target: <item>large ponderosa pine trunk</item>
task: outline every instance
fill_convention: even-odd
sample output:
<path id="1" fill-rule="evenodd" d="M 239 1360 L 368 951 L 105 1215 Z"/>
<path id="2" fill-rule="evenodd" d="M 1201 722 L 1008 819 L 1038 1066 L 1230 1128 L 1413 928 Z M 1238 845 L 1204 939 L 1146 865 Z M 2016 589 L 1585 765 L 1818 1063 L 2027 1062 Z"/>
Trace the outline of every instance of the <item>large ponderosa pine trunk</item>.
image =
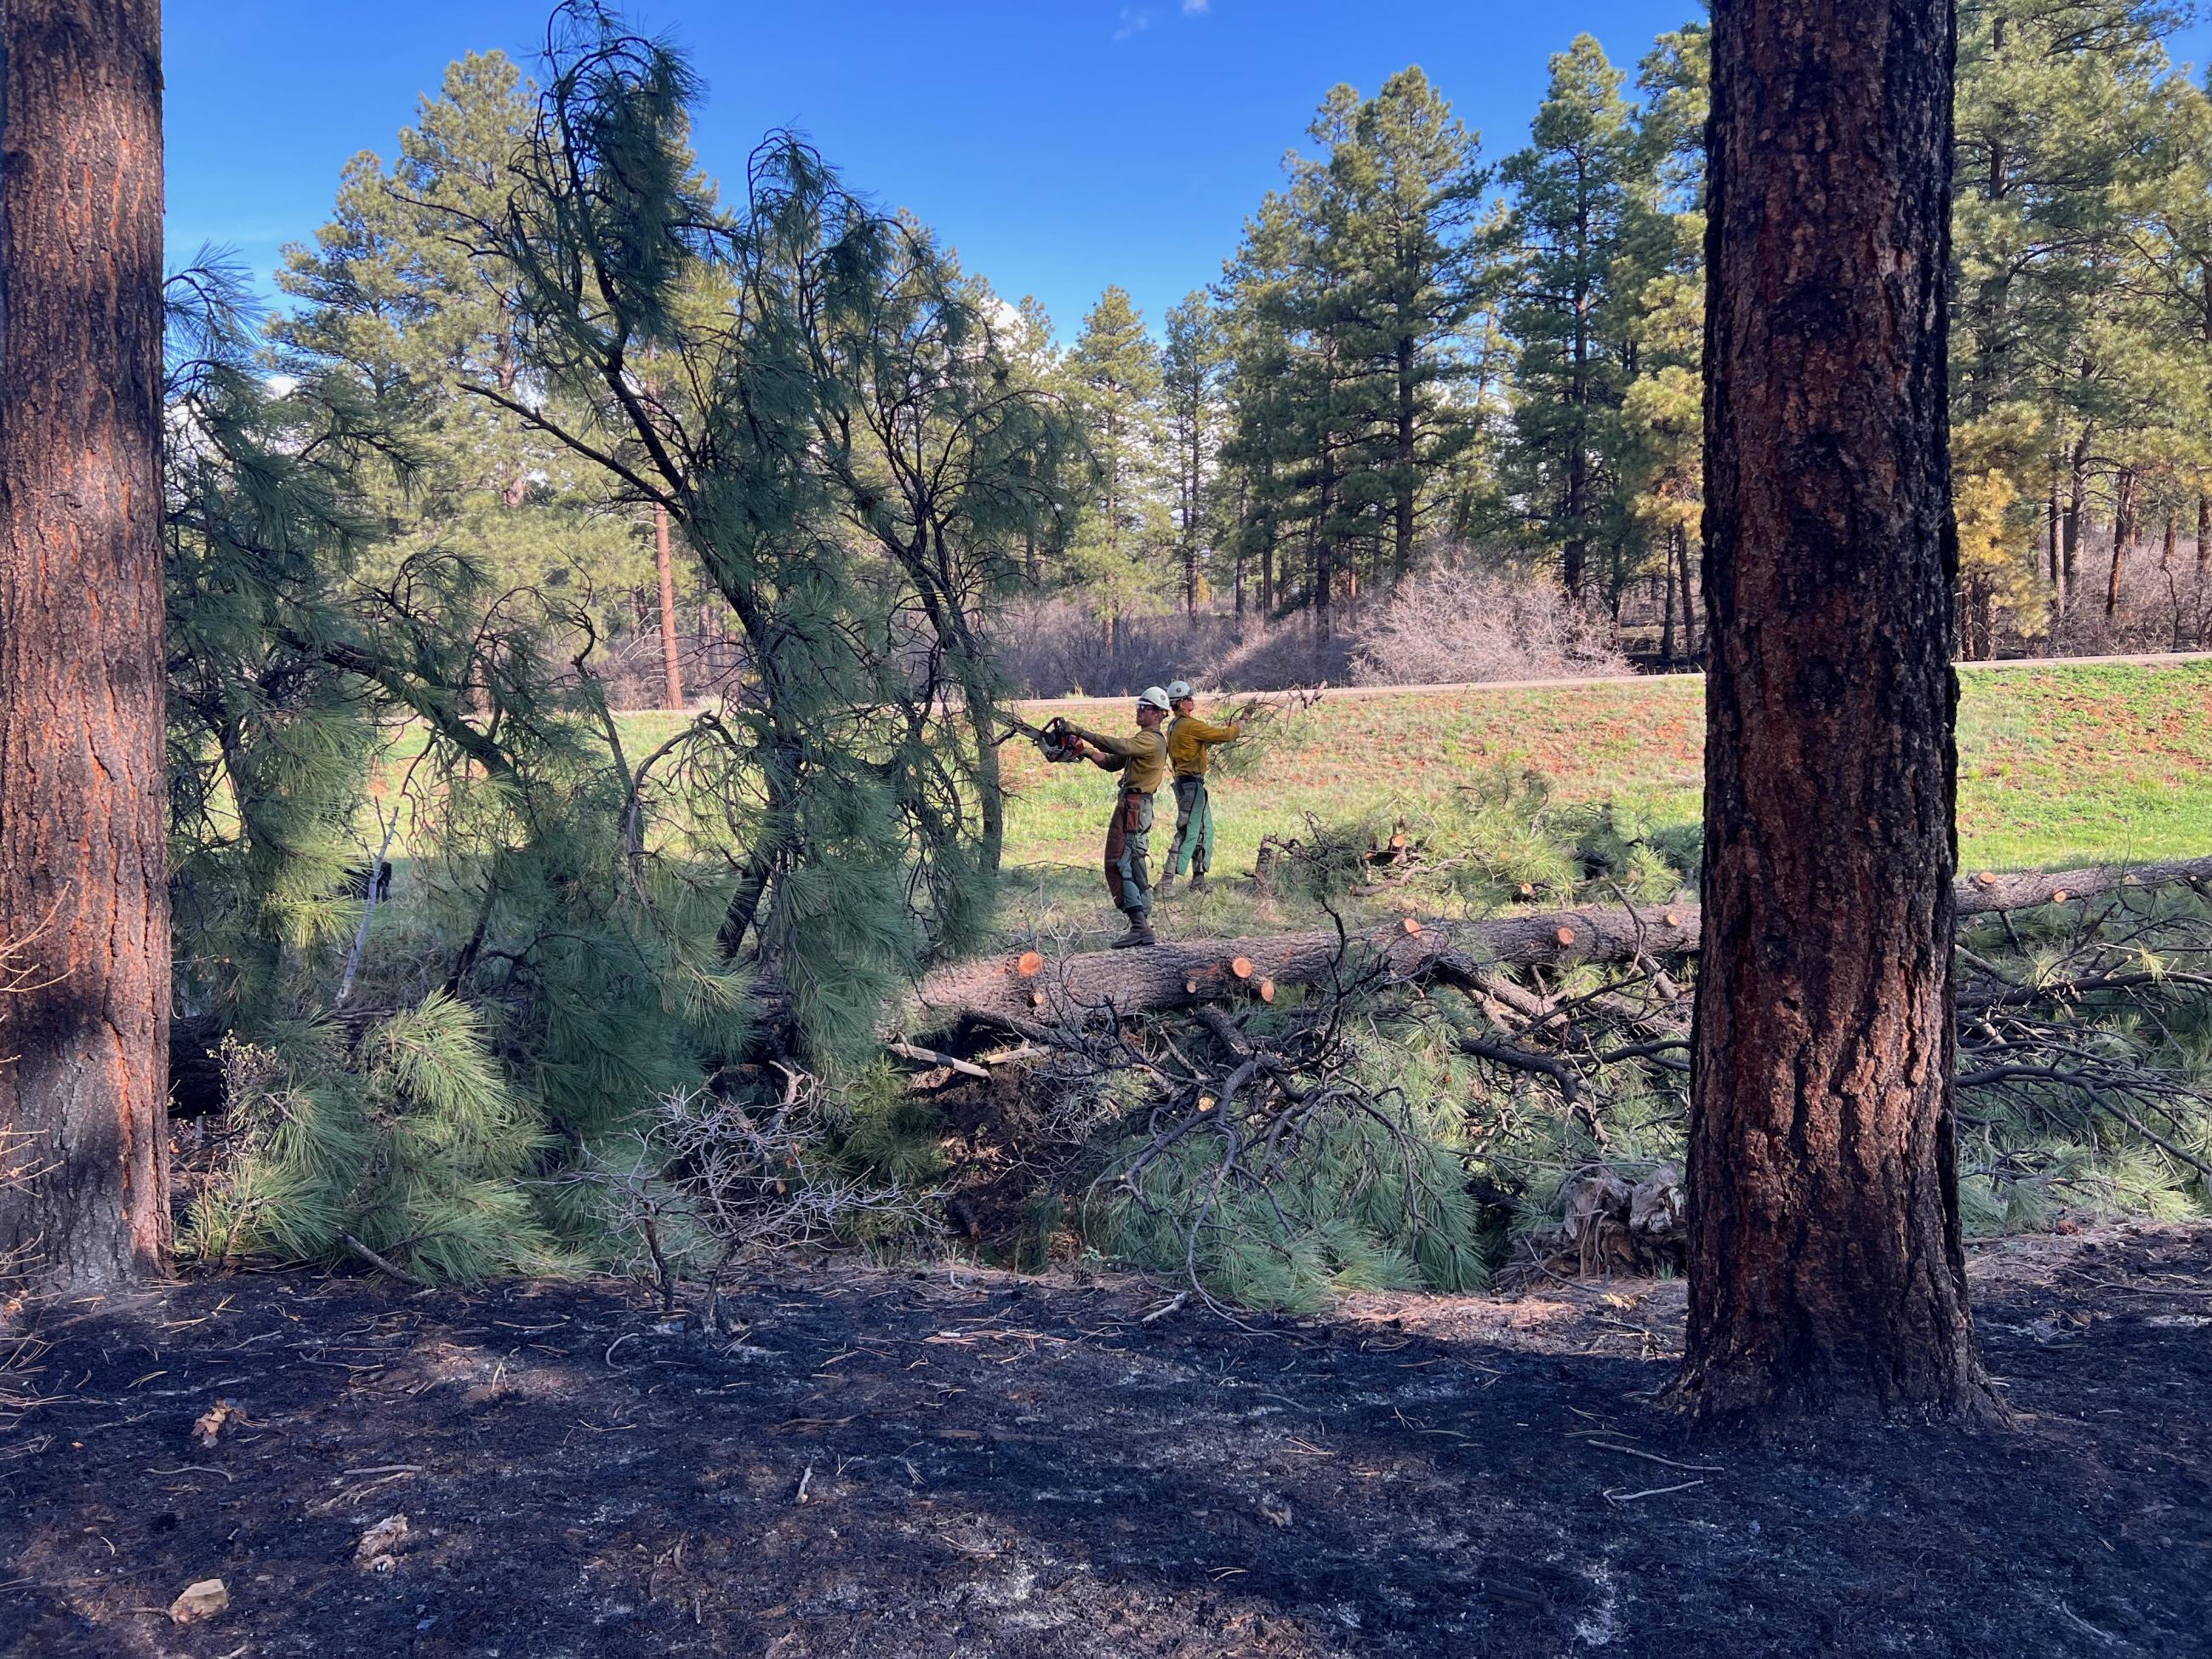
<path id="1" fill-rule="evenodd" d="M 1952 1119 L 1954 681 L 1948 654 L 1955 551 L 1947 454 L 1946 273 L 1954 26 L 1950 0 L 1719 0 L 1713 9 L 1705 580 L 1710 626 L 1703 961 L 1696 1004 L 1688 1345 L 1678 1398 L 1708 1419 L 1865 1408 L 1975 1416 L 1992 1409 L 1976 1355 L 1964 1281 Z"/>
<path id="2" fill-rule="evenodd" d="M 105 1283 L 157 1267 L 167 1238 L 165 1102 L 170 966 L 166 869 L 161 497 L 162 161 L 158 0 L 0 0 L 0 938 L 15 945 L 18 990 L 0 999 L 0 1150 L 27 1178 L 0 1188 L 0 1252 L 21 1258 L 48 1284 Z"/>

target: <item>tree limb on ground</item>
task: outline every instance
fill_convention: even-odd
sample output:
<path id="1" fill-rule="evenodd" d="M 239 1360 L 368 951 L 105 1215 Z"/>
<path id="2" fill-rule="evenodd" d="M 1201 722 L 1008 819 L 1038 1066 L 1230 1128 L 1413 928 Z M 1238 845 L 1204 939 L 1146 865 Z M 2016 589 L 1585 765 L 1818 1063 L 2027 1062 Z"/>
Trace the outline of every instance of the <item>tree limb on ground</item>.
<path id="1" fill-rule="evenodd" d="M 1172 941 L 1141 951 L 1100 951 L 1051 960 L 1033 951 L 975 959 L 940 968 L 921 981 L 907 1006 L 920 1029 L 936 1032 L 969 1021 L 1024 1031 L 1038 1023 L 1096 1012 L 1119 1017 L 1243 999 L 1271 1000 L 1278 986 L 1322 987 L 1334 983 L 1354 953 L 1377 958 L 1402 982 L 1437 981 L 1480 989 L 1486 969 L 1613 963 L 1692 954 L 1699 945 L 1699 911 L 1692 902 L 1643 907 L 1589 908 L 1468 921 L 1422 923 L 1411 919 L 1344 933 L 1330 929 L 1237 939 Z M 1960 918 L 2089 900 L 2124 889 L 2212 884 L 2212 857 L 2161 863 L 2020 874 L 1972 873 L 1957 882 L 1956 907 Z"/>

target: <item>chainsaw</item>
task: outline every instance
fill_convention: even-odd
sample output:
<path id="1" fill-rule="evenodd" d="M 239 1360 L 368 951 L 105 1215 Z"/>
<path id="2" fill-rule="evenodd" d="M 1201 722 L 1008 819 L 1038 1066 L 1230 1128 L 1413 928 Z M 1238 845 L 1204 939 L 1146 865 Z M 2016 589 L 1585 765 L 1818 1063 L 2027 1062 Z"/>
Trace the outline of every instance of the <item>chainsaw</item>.
<path id="1" fill-rule="evenodd" d="M 1042 728 L 1009 715 L 1012 728 L 997 741 L 1003 743 L 1018 735 L 1030 738 L 1048 762 L 1054 763 L 1072 763 L 1082 759 L 1081 742 L 1065 717 L 1054 716 Z"/>

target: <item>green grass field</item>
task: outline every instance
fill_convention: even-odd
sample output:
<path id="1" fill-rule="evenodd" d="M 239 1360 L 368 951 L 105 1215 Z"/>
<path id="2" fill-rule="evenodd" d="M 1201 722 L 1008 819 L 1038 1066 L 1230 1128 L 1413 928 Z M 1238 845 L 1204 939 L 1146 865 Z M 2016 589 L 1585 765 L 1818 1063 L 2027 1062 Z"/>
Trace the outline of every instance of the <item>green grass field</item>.
<path id="1" fill-rule="evenodd" d="M 1327 702 L 1273 733 L 1246 765 L 1214 783 L 1220 873 L 1249 873 L 1262 835 L 1302 833 L 1305 813 L 1338 821 L 1431 805 L 1495 768 L 1540 772 L 1561 799 L 1613 799 L 1656 824 L 1694 823 L 1700 806 L 1703 680 L 1672 676 L 1566 688 L 1364 694 Z M 2212 852 L 2212 662 L 2168 665 L 2056 665 L 1962 674 L 1959 819 L 1962 860 L 1968 867 L 2026 870 Z M 1049 766 L 1027 744 L 1008 744 L 1012 925 L 1050 927 L 1055 912 L 1085 933 L 1112 924 L 1095 860 L 1112 781 L 1091 765 Z M 1032 704 L 1030 719 L 1062 713 L 1089 726 L 1117 732 L 1131 726 L 1131 704 L 1120 699 Z M 1279 918 L 1224 895 L 1190 920 L 1211 928 L 1270 925 Z M 1167 842 L 1164 830 L 1154 833 L 1156 866 Z"/>
<path id="2" fill-rule="evenodd" d="M 1285 722 L 1214 785 L 1219 875 L 1249 874 L 1263 835 L 1304 835 L 1307 813 L 1333 823 L 1422 809 L 1497 769 L 1540 772 L 1561 800 L 1614 800 L 1655 826 L 1694 823 L 1699 811 L 1703 680 L 1680 675 L 1546 689 L 1377 691 L 1334 698 Z M 2212 851 L 2212 661 L 2171 665 L 2054 664 L 1962 673 L 1959 832 L 1966 867 L 2016 870 L 2191 855 Z M 1113 781 L 1090 764 L 1048 766 L 1029 744 L 1005 745 L 1011 794 L 1005 934 L 1083 942 L 1115 927 L 1096 862 Z M 1176 932 L 1228 932 L 1295 925 L 1305 919 L 1251 895 L 1247 885 L 1179 902 L 1170 918 Z M 1071 699 L 1028 706 L 1031 720 L 1062 713 L 1094 729 L 1131 729 L 1131 702 Z M 640 745 L 674 730 L 672 715 L 624 716 Z M 1163 823 L 1153 836 L 1155 870 L 1164 855 L 1173 809 L 1164 795 Z"/>

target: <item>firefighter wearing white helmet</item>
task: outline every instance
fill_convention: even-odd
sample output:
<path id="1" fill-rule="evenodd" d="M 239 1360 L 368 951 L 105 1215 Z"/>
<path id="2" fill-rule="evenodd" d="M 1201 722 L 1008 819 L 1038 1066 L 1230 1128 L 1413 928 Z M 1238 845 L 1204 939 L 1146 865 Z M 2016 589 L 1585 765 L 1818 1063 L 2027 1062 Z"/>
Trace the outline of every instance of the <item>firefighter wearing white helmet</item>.
<path id="1" fill-rule="evenodd" d="M 1128 932 L 1113 943 L 1114 949 L 1147 945 L 1156 942 L 1151 925 L 1152 887 L 1149 862 L 1149 836 L 1154 817 L 1154 797 L 1169 774 L 1167 744 L 1161 727 L 1170 709 L 1168 690 L 1152 685 L 1139 695 L 1136 708 L 1137 733 L 1133 737 L 1117 738 L 1078 726 L 1071 726 L 1079 753 L 1104 769 L 1121 773 L 1121 783 L 1108 827 L 1103 859 L 1106 883 L 1113 902 L 1127 918 Z"/>
<path id="2" fill-rule="evenodd" d="M 1215 836 L 1206 776 L 1212 749 L 1243 735 L 1240 723 L 1216 724 L 1194 714 L 1194 690 L 1188 681 L 1176 680 L 1164 689 L 1174 716 L 1165 731 L 1177 811 L 1176 825 L 1158 889 L 1160 896 L 1168 896 L 1176 878 L 1188 866 L 1190 890 L 1195 892 L 1206 887 Z"/>

